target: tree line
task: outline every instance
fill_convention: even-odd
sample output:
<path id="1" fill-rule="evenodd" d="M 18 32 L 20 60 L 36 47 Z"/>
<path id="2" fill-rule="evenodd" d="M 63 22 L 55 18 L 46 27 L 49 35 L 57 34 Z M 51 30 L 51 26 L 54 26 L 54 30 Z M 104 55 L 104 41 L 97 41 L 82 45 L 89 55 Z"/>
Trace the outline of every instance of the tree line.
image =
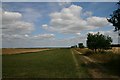
<path id="1" fill-rule="evenodd" d="M 106 36 L 102 34 L 100 34 L 99 32 L 95 34 L 89 33 L 87 35 L 87 41 L 86 39 L 87 46 L 88 48 L 94 51 L 99 50 L 97 51 L 102 51 L 108 49 L 112 48 L 111 47 L 112 39 L 110 36 Z M 83 43 L 78 43 L 78 48 L 84 48 L 84 47 Z M 75 46 L 71 46 L 71 48 L 77 48 L 77 45 L 73 45 Z"/>

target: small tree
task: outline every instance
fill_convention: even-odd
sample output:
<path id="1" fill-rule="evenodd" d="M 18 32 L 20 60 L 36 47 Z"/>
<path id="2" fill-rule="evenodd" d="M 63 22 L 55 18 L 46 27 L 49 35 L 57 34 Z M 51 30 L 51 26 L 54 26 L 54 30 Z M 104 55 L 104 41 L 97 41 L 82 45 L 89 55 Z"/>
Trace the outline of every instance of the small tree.
<path id="1" fill-rule="evenodd" d="M 71 48 L 77 48 L 77 45 L 73 45 L 75 46 L 71 46 Z"/>
<path id="2" fill-rule="evenodd" d="M 84 48 L 84 47 L 83 43 L 78 43 L 78 47 L 80 48 Z"/>
<path id="3" fill-rule="evenodd" d="M 93 34 L 89 33 L 87 39 L 87 46 L 88 48 L 94 50 L 95 52 L 98 48 L 99 51 L 103 50 L 108 49 L 111 47 L 112 40 L 111 37 L 103 35 L 104 34 L 100 34 L 99 31 L 97 34 Z"/>
<path id="4" fill-rule="evenodd" d="M 71 46 L 71 48 L 74 48 L 74 46 Z"/>

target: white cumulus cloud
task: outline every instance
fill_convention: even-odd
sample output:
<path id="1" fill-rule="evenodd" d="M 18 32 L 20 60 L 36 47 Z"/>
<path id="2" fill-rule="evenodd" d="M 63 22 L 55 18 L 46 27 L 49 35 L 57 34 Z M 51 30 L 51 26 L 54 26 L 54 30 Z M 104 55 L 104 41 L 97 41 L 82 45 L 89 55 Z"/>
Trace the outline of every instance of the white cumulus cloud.
<path id="1" fill-rule="evenodd" d="M 95 16 L 87 18 L 87 20 L 88 24 L 93 26 L 100 27 L 105 27 L 103 26 L 108 25 L 108 20 L 107 22 L 106 18 L 102 17 L 98 17 Z"/>
<path id="2" fill-rule="evenodd" d="M 53 34 L 40 34 L 32 35 L 32 31 L 33 32 L 35 27 L 33 23 L 27 22 L 23 20 L 23 15 L 21 13 L 17 12 L 14 12 L 4 11 L 0 14 L 2 14 L 2 35 L 1 33 L 2 39 L 2 47 L 31 47 L 29 46 L 33 47 L 33 45 L 33 44 L 37 44 L 35 45 L 34 46 L 39 45 L 43 44 L 42 43 L 41 41 L 45 41 L 48 42 L 49 40 L 54 38 L 56 36 Z M 48 25 L 43 25 L 46 26 Z"/>
<path id="3" fill-rule="evenodd" d="M 93 13 L 89 11 L 83 12 L 83 8 L 81 6 L 71 5 L 71 6 L 67 8 L 63 8 L 60 12 L 55 12 L 50 14 L 51 20 L 49 24 L 43 24 L 42 27 L 47 30 L 52 31 L 58 32 L 61 33 L 76 33 L 74 34 L 78 33 L 83 30 L 91 30 L 95 29 L 99 27 L 103 27 L 107 25 L 108 25 L 108 23 L 106 19 L 107 18 L 101 17 L 91 16 L 92 14 Z M 84 15 L 88 16 L 84 19 L 82 18 Z"/>
<path id="4" fill-rule="evenodd" d="M 32 33 L 30 32 L 34 30 L 34 25 L 31 23 L 26 22 L 21 20 L 22 16 L 22 14 L 17 12 L 13 12 L 3 11 L 2 14 L 2 29 L 4 30 L 2 30 L 4 34 L 21 34 Z"/>
<path id="5" fill-rule="evenodd" d="M 54 38 L 56 36 L 53 34 L 41 34 L 33 36 L 35 40 L 36 39 L 47 39 Z"/>

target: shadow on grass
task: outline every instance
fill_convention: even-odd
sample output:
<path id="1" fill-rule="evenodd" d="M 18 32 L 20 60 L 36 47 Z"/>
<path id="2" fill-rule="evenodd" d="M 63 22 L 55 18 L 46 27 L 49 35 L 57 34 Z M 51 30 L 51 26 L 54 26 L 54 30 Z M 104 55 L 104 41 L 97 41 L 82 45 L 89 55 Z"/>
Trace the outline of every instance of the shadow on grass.
<path id="1" fill-rule="evenodd" d="M 103 66 L 106 70 L 106 72 L 110 74 L 119 76 L 120 78 L 120 56 L 119 58 L 113 59 L 112 58 L 109 62 L 103 63 L 99 63 L 99 65 Z"/>
<path id="2" fill-rule="evenodd" d="M 118 60 L 119 59 L 115 60 L 112 60 L 108 62 L 104 63 L 94 63 L 90 62 L 86 64 L 82 63 L 81 66 L 84 67 L 88 68 L 89 69 L 96 69 L 96 68 L 100 69 L 102 73 L 106 72 L 104 73 L 115 76 L 119 76 L 120 78 L 120 59 Z"/>

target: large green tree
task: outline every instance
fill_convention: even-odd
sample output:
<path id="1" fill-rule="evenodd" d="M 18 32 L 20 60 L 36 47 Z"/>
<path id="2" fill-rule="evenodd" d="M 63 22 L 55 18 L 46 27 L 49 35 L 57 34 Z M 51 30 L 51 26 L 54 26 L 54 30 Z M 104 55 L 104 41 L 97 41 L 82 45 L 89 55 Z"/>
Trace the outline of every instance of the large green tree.
<path id="1" fill-rule="evenodd" d="M 118 7 L 114 12 L 113 10 L 113 13 L 109 16 L 111 17 L 107 19 L 108 21 L 108 22 L 112 23 L 115 28 L 114 32 L 115 31 L 118 31 L 119 33 L 120 29 L 120 1 L 117 3 Z M 119 35 L 120 37 L 120 32 Z"/>
<path id="2" fill-rule="evenodd" d="M 93 51 L 99 50 L 99 51 L 107 49 L 111 47 L 112 40 L 111 37 L 103 35 L 104 34 L 100 34 L 99 32 L 95 34 L 89 33 L 88 32 L 87 39 L 87 47 L 90 49 L 95 50 Z"/>

